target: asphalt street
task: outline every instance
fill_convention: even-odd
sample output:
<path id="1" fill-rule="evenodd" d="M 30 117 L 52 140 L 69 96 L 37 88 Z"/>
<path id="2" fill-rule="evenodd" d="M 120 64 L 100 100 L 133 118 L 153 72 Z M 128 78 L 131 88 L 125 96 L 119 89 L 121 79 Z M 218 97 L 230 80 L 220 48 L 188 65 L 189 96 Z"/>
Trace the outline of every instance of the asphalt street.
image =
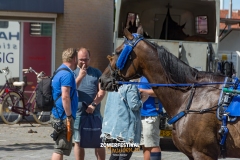
<path id="1" fill-rule="evenodd" d="M 50 125 L 46 125 L 32 124 L 35 126 L 33 127 L 29 124 L 25 123 L 23 124 L 9 125 L 1 123 L 0 126 L 0 159 L 3 160 L 50 160 L 52 155 L 54 142 L 50 136 L 52 129 Z M 176 159 L 183 160 L 187 159 L 186 156 L 179 152 L 163 152 L 163 159 L 173 159 L 172 155 L 174 154 Z M 94 153 L 94 149 L 86 149 L 85 158 L 87 160 L 92 160 L 96 159 Z M 143 155 L 141 150 L 133 153 L 131 160 L 139 160 L 143 159 Z M 70 157 L 65 156 L 64 159 L 67 160 L 74 160 L 74 154 L 72 150 Z M 106 159 L 109 159 L 110 154 L 108 149 L 106 152 Z M 29 129 L 38 133 L 28 133 Z"/>
<path id="2" fill-rule="evenodd" d="M 0 121 L 0 159 L 3 160 L 50 160 L 52 155 L 54 142 L 50 136 L 52 129 L 50 125 L 44 125 L 34 124 L 33 123 L 34 127 L 27 123 L 23 123 L 14 125 L 10 125 L 4 124 Z M 179 160 L 187 160 L 188 158 L 183 154 L 175 150 L 171 151 L 172 150 L 164 150 L 168 147 L 163 147 L 162 156 L 162 160 L 170 160 L 174 159 Z M 85 160 L 95 160 L 94 149 L 85 149 Z M 131 160 L 143 160 L 143 155 L 141 149 L 140 151 L 134 152 L 132 156 Z M 74 154 L 72 150 L 70 157 L 65 156 L 63 160 L 74 160 Z M 106 152 L 106 160 L 109 159 L 110 154 L 108 149 Z M 29 130 L 32 130 L 33 133 L 28 133 Z M 235 160 L 227 158 L 226 160 Z"/>

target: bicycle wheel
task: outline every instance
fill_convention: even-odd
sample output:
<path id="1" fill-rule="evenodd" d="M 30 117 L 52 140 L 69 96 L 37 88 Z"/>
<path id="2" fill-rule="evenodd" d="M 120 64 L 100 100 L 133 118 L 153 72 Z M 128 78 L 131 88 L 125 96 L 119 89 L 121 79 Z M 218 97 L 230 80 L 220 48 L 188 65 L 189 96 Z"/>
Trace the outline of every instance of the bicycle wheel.
<path id="1" fill-rule="evenodd" d="M 3 99 L 0 110 L 1 110 L 1 117 L 3 121 L 7 124 L 12 125 L 17 123 L 21 120 L 22 116 L 22 115 L 18 113 L 12 112 L 10 108 L 14 106 L 21 107 L 23 108 L 23 102 L 20 98 L 20 97 L 17 93 L 13 92 L 11 92 L 7 94 Z"/>
<path id="2" fill-rule="evenodd" d="M 42 111 L 37 111 L 37 110 L 36 107 L 36 103 L 34 100 L 33 107 L 35 109 L 36 109 L 35 113 L 34 111 L 33 113 L 33 117 L 37 123 L 41 124 L 46 125 L 50 123 L 50 113 L 52 112 Z"/>

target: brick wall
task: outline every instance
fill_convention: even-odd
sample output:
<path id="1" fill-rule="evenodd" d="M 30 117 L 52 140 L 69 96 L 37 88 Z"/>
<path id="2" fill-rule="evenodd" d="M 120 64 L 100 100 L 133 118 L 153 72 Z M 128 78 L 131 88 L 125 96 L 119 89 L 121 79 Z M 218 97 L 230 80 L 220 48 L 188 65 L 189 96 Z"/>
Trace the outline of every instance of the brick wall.
<path id="1" fill-rule="evenodd" d="M 91 66 L 98 68 L 102 71 L 105 69 L 108 63 L 106 56 L 112 53 L 113 49 L 113 15 L 114 9 L 113 5 L 114 1 L 112 0 L 64 0 L 64 14 L 58 15 L 56 22 L 56 58 L 55 69 L 62 63 L 61 56 L 63 50 L 67 48 L 72 47 L 76 48 L 85 47 L 89 49 L 91 53 Z"/>

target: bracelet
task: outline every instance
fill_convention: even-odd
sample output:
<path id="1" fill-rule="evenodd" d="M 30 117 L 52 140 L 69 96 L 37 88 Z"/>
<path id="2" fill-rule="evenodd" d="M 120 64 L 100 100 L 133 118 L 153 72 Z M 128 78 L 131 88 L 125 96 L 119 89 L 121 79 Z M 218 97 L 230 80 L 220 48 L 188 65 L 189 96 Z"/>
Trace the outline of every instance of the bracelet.
<path id="1" fill-rule="evenodd" d="M 69 117 L 68 115 L 67 118 L 72 118 L 72 113 Z"/>

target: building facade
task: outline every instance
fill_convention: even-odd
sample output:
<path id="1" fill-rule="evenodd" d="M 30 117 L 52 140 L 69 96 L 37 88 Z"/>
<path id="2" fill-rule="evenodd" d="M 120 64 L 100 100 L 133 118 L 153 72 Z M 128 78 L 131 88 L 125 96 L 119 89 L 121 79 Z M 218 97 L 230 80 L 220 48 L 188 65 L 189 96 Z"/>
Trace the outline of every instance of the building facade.
<path id="1" fill-rule="evenodd" d="M 12 72 L 10 76 L 23 78 L 21 69 L 31 67 L 40 72 L 43 70 L 47 75 L 51 75 L 56 68 L 62 63 L 62 51 L 67 48 L 71 47 L 76 48 L 85 47 L 89 49 L 91 53 L 91 65 L 103 71 L 108 64 L 107 55 L 112 54 L 113 50 L 113 31 L 114 1 L 110 0 L 87 0 L 50 0 L 46 1 L 38 0 L 0 0 L 0 52 L 0 56 L 12 55 L 15 61 L 2 61 L 3 57 L 0 57 L 0 69 L 9 65 Z M 28 81 L 33 82 L 33 87 L 36 83 L 36 75 L 28 75 Z M 14 51 L 7 45 L 12 46 L 11 41 L 15 38 L 17 44 L 12 44 L 16 46 Z M 5 22 L 10 22 L 4 27 Z M 5 78 L 0 78 L 4 82 L 5 82 Z"/>

